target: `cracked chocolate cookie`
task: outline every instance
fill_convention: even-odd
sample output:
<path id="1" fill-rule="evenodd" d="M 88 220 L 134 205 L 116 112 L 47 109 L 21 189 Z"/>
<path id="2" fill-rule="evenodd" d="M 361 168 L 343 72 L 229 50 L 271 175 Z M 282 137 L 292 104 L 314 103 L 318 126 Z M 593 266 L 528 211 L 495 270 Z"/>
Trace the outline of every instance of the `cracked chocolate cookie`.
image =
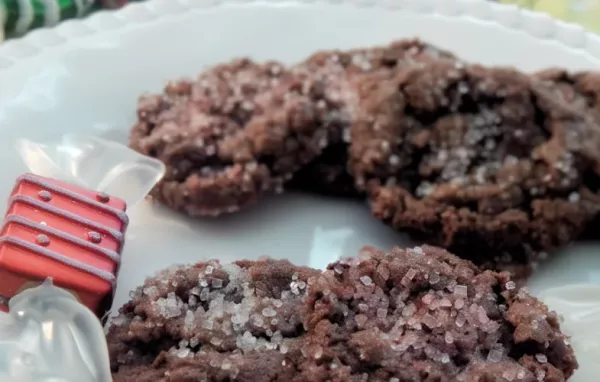
<path id="1" fill-rule="evenodd" d="M 152 193 L 155 198 L 172 208 L 194 216 L 213 216 L 232 212 L 255 203 L 262 194 L 281 191 L 285 183 L 303 166 L 321 154 L 328 145 L 328 138 L 332 131 L 341 129 L 350 122 L 353 109 L 353 95 L 343 78 L 322 72 L 312 73 L 298 69 L 288 69 L 275 62 L 260 64 L 244 59 L 211 68 L 203 72 L 193 81 L 179 81 L 168 84 L 163 94 L 141 96 L 138 107 L 138 121 L 131 131 L 130 146 L 141 153 L 160 159 L 167 167 L 166 175 Z"/>
<path id="2" fill-rule="evenodd" d="M 575 104 L 580 107 L 586 105 L 598 111 L 600 107 L 600 73 L 589 71 L 585 72 L 571 73 L 563 69 L 551 68 L 535 73 L 535 78 L 546 82 L 551 85 L 555 85 L 557 91 L 557 95 L 569 104 Z"/>
<path id="3" fill-rule="evenodd" d="M 107 336 L 114 382 L 175 382 L 239 381 L 248 382 L 297 382 L 484 381 L 565 381 L 577 366 L 572 349 L 559 329 L 558 318 L 539 301 L 518 289 L 506 273 L 484 271 L 442 249 L 425 246 L 411 249 L 395 249 L 388 253 L 366 248 L 357 258 L 335 262 L 324 272 L 291 265 L 288 261 L 242 261 L 227 265 L 212 261 L 187 267 L 175 267 L 149 279 L 132 294 L 132 299 L 111 322 Z"/>
<path id="4" fill-rule="evenodd" d="M 416 39 L 406 39 L 393 42 L 389 45 L 364 49 L 325 51 L 317 52 L 299 65 L 303 69 L 313 73 L 325 71 L 333 75 L 346 76 L 348 82 L 353 83 L 356 78 L 366 74 L 379 73 L 383 76 L 390 75 L 399 68 L 422 65 L 433 60 L 440 60 L 453 61 L 457 60 L 453 54 Z M 350 133 L 349 128 L 341 131 L 331 130 L 328 147 L 324 149 L 323 153 L 306 166 L 296 173 L 290 184 L 290 187 L 333 196 L 358 196 L 362 193 L 354 187 L 354 180 L 348 169 L 348 146 L 350 139 Z"/>
<path id="5" fill-rule="evenodd" d="M 175 267 L 149 279 L 132 294 L 132 300 L 120 309 L 120 315 L 112 321 L 107 337 L 114 382 L 145 382 L 182 381 L 191 382 L 214 381 L 290 381 L 297 373 L 294 359 L 299 357 L 301 345 L 305 332 L 303 324 L 307 307 L 304 301 L 308 278 L 319 275 L 320 271 L 294 266 L 286 261 L 239 262 L 223 265 L 215 261 L 188 267 Z"/>
<path id="6" fill-rule="evenodd" d="M 307 345 L 307 357 L 302 364 L 300 381 L 367 381 L 371 382 L 430 381 L 564 381 L 572 375 L 577 363 L 567 339 L 560 331 L 558 317 L 537 300 L 515 286 L 507 274 L 480 270 L 470 262 L 462 260 L 442 249 L 425 246 L 411 249 L 395 249 L 390 252 L 368 250 L 356 259 L 343 260 L 333 264 L 308 288 Z"/>
<path id="7" fill-rule="evenodd" d="M 438 61 L 422 67 L 409 68 L 384 81 L 377 77 L 365 78 L 359 87 L 361 103 L 351 134 L 350 165 L 358 186 L 369 191 L 373 214 L 398 229 L 407 231 L 423 241 L 441 246 L 486 268 L 510 270 L 519 280 L 528 276 L 538 261 L 551 251 L 576 239 L 600 211 L 600 123 L 584 103 L 568 102 L 557 96 L 558 86 L 512 70 Z"/>

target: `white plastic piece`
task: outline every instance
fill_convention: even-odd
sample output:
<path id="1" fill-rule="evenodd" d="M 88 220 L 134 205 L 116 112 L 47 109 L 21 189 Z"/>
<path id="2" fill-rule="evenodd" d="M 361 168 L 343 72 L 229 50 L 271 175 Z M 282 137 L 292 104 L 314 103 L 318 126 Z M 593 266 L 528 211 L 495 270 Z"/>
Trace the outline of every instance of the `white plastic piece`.
<path id="1" fill-rule="evenodd" d="M 24 162 L 32 173 L 70 183 L 118 197 L 125 200 L 129 209 L 140 202 L 164 175 L 165 167 L 161 161 L 142 155 L 121 144 L 95 137 L 82 137 L 71 135 L 65 135 L 55 141 L 35 142 L 24 139 L 18 140 L 17 149 Z"/>
<path id="2" fill-rule="evenodd" d="M 49 279 L 40 286 L 26 290 L 14 297 L 9 303 L 10 313 L 0 313 L 0 381 L 7 382 L 111 382 L 109 358 L 103 329 L 99 321 L 91 311 L 77 301 L 73 295 L 57 287 Z"/>

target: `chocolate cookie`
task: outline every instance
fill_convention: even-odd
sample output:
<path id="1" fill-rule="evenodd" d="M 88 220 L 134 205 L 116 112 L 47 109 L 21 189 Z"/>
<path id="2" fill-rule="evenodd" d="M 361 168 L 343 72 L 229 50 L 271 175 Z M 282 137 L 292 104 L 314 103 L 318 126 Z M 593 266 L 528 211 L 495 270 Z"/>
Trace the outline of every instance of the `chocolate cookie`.
<path id="1" fill-rule="evenodd" d="M 563 69 L 552 68 L 535 73 L 535 78 L 555 85 L 558 95 L 566 102 L 572 104 L 581 105 L 586 104 L 597 111 L 600 110 L 600 73 L 588 71 L 588 72 L 571 73 Z"/>
<path id="2" fill-rule="evenodd" d="M 407 250 L 396 249 L 388 253 L 373 250 L 365 251 L 356 259 L 347 259 L 331 265 L 325 272 L 294 266 L 286 261 L 243 261 L 224 266 L 215 261 L 170 269 L 148 280 L 132 294 L 132 299 L 112 322 L 107 335 L 114 381 L 159 382 L 241 381 L 248 382 L 320 382 L 459 381 L 464 380 L 565 381 L 577 366 L 572 349 L 559 329 L 557 316 L 524 291 L 518 291 L 507 275 L 479 269 L 441 249 L 426 246 Z"/>
<path id="3" fill-rule="evenodd" d="M 399 229 L 408 231 L 421 240 L 442 246 L 487 268 L 511 270 L 518 278 L 526 277 L 547 252 L 573 241 L 600 212 L 599 180 L 600 168 L 600 131 L 598 119 L 585 105 L 565 102 L 557 93 L 557 86 L 530 77 L 511 69 L 498 69 L 438 61 L 422 67 L 406 69 L 387 81 L 366 77 L 360 85 L 361 105 L 352 130 L 351 165 L 358 186 L 369 191 L 374 215 Z"/>
<path id="4" fill-rule="evenodd" d="M 339 68 L 349 75 L 358 75 L 380 71 L 389 71 L 401 67 L 418 66 L 431 61 L 444 60 L 453 61 L 457 58 L 450 52 L 443 50 L 417 39 L 404 39 L 396 41 L 384 46 L 380 46 L 364 49 L 338 50 L 317 52 L 299 65 L 313 70 L 317 70 L 327 67 L 335 67 Z"/>
<path id="5" fill-rule="evenodd" d="M 309 315 L 307 319 L 307 356 L 301 366 L 300 381 L 367 381 L 371 382 L 406 381 L 566 381 L 577 367 L 573 351 L 564 335 L 560 332 L 558 317 L 537 300 L 515 286 L 506 273 L 481 271 L 471 263 L 460 259 L 439 248 L 424 246 L 406 250 L 395 249 L 388 253 L 370 249 L 360 257 L 334 263 L 308 290 Z"/>
<path id="6" fill-rule="evenodd" d="M 573 73 L 568 72 L 563 69 L 554 68 L 541 71 L 535 74 L 535 78 L 554 84 L 558 94 L 565 102 L 581 107 L 586 105 L 590 108 L 590 112 L 600 113 L 600 72 L 588 71 Z M 600 215 L 593 223 L 589 224 L 581 239 L 586 240 L 597 241 L 600 228 Z M 600 188 L 598 184 L 596 188 Z"/>
<path id="7" fill-rule="evenodd" d="M 237 262 L 226 266 L 214 261 L 187 267 L 172 268 L 150 279 L 133 293 L 132 300 L 120 309 L 120 315 L 112 322 L 107 337 L 114 382 L 145 382 L 180 381 L 190 382 L 213 381 L 290 381 L 297 373 L 294 361 L 299 357 L 302 339 L 305 335 L 303 324 L 307 308 L 305 298 L 308 278 L 320 275 L 319 271 L 294 266 L 286 261 Z"/>
<path id="8" fill-rule="evenodd" d="M 340 129 L 349 123 L 353 100 L 342 78 L 321 73 L 316 74 L 298 69 L 290 70 L 275 62 L 260 64 L 244 59 L 214 67 L 201 73 L 195 81 L 181 81 L 170 83 L 162 94 L 142 96 L 138 106 L 138 121 L 131 133 L 130 146 L 141 153 L 163 160 L 167 167 L 166 176 L 151 194 L 168 206 L 194 216 L 228 214 L 253 203 L 265 192 L 279 192 L 296 171 L 319 155 L 328 144 L 330 130 Z"/>
<path id="9" fill-rule="evenodd" d="M 385 76 L 393 73 L 399 68 L 422 65 L 427 62 L 434 60 L 456 61 L 456 57 L 450 53 L 416 39 L 407 39 L 393 42 L 389 45 L 364 49 L 324 51 L 317 52 L 298 66 L 312 73 L 324 71 L 334 75 L 346 76 L 348 82 L 352 83 L 363 75 L 373 73 L 380 73 Z M 350 140 L 350 130 L 343 130 L 341 134 L 337 131 L 331 131 L 329 139 L 330 143 L 321 155 L 299 171 L 292 180 L 289 187 L 335 196 L 358 196 L 362 193 L 354 187 L 354 180 L 348 169 L 348 144 Z"/>

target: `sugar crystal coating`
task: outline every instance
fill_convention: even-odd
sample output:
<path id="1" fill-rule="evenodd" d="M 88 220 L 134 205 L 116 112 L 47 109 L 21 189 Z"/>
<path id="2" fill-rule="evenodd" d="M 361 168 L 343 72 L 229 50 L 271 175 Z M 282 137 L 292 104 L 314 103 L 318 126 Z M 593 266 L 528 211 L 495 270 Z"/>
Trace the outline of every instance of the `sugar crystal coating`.
<path id="1" fill-rule="evenodd" d="M 299 340 L 304 334 L 302 320 L 305 315 L 305 290 L 299 290 L 296 294 L 291 292 L 292 275 L 296 275 L 296 282 L 303 282 L 320 272 L 305 268 L 292 266 L 288 261 L 267 261 L 258 262 L 240 262 L 225 264 L 213 261 L 188 267 L 172 267 L 147 280 L 133 295 L 133 299 L 120 309 L 120 314 L 111 322 L 108 337 L 114 381 L 203 381 L 196 376 L 204 375 L 207 381 L 235 380 L 246 381 L 264 381 L 294 376 L 293 362 L 283 367 L 284 354 L 300 352 Z M 220 280 L 222 284 L 215 287 L 214 280 Z M 188 304 L 191 298 L 195 304 Z"/>
<path id="2" fill-rule="evenodd" d="M 565 381 L 577 366 L 572 349 L 563 343 L 565 337 L 559 330 L 558 318 L 540 302 L 525 292 L 507 288 L 508 276 L 490 271 L 480 271 L 472 264 L 435 247 L 421 246 L 418 251 L 395 249 L 390 252 L 372 251 L 358 263 L 345 260 L 332 264 L 321 278 L 323 281 L 309 288 L 308 302 L 312 308 L 307 320 L 307 342 L 320 344 L 319 362 L 307 361 L 310 366 L 303 365 L 300 380 L 360 381 L 365 370 L 370 370 L 368 381 L 464 381 L 503 380 L 503 376 L 521 375 L 522 381 L 536 381 L 542 372 L 558 381 Z M 384 267 L 390 271 L 387 281 L 377 277 L 377 270 Z M 432 272 L 440 277 L 434 284 L 429 283 Z M 363 281 L 367 275 L 374 283 L 367 288 Z M 536 327 L 530 324 L 534 319 L 542 323 Z M 332 368 L 328 365 L 341 363 L 341 367 Z"/>
<path id="3" fill-rule="evenodd" d="M 478 380 L 565 381 L 577 366 L 572 349 L 559 329 L 558 317 L 525 291 L 506 287 L 510 280 L 507 274 L 480 270 L 472 264 L 435 247 L 421 246 L 419 251 L 398 249 L 386 252 L 369 249 L 356 258 L 340 260 L 323 272 L 295 266 L 286 261 L 244 261 L 228 264 L 211 261 L 187 267 L 173 267 L 148 280 L 132 294 L 132 299 L 111 323 L 107 335 L 114 381 L 246 381 L 250 382 L 357 381 L 469 381 Z M 220 288 L 213 288 L 213 279 L 223 280 Z M 436 283 L 430 284 L 431 273 L 440 276 Z M 379 277 L 384 268 L 386 277 Z"/>
<path id="4" fill-rule="evenodd" d="M 268 192 L 280 193 L 284 186 L 301 167 L 320 155 L 329 143 L 329 130 L 342 128 L 349 125 L 355 101 L 346 78 L 323 71 L 313 74 L 305 68 L 287 68 L 276 62 L 256 63 L 246 59 L 239 59 L 226 64 L 218 65 L 203 72 L 193 81 L 183 80 L 169 83 L 162 94 L 141 96 L 138 106 L 138 121 L 132 130 L 130 140 L 131 147 L 144 154 L 158 158 L 166 164 L 167 172 L 162 182 L 155 188 L 153 195 L 168 206 L 194 216 L 231 213 L 256 202 L 260 196 Z"/>
<path id="5" fill-rule="evenodd" d="M 374 48 L 319 52 L 290 67 L 276 62 L 257 63 L 243 58 L 206 69 L 196 79 L 173 81 L 159 94 L 141 96 L 138 106 L 138 120 L 131 133 L 130 145 L 139 152 L 161 159 L 167 166 L 167 175 L 152 193 L 160 202 L 190 215 L 216 215 L 231 213 L 252 204 L 266 193 L 279 193 L 288 187 L 341 196 L 364 197 L 367 192 L 375 216 L 429 244 L 439 245 L 486 268 L 510 271 L 519 285 L 550 252 L 587 232 L 592 235 L 600 228 L 600 192 L 597 185 L 600 172 L 600 112 L 600 75 L 593 72 L 573 74 L 554 69 L 528 76 L 513 69 L 491 68 L 467 64 L 451 54 L 413 38 Z M 434 273 L 431 284 L 438 282 Z"/>
<path id="6" fill-rule="evenodd" d="M 432 61 L 420 67 L 410 67 L 382 80 L 380 76 L 365 76 L 357 86 L 360 90 L 358 112 L 351 130 L 350 165 L 357 185 L 369 193 L 372 210 L 375 216 L 421 240 L 441 246 L 483 267 L 510 271 L 519 280 L 528 276 L 547 253 L 578 238 L 599 217 L 600 209 L 600 116 L 590 103 L 578 102 L 583 96 L 572 89 L 569 98 L 561 93 L 561 87 L 550 81 L 543 81 L 509 68 L 490 68 L 477 65 L 460 65 L 447 61 Z"/>
<path id="7" fill-rule="evenodd" d="M 324 71 L 333 75 L 346 77 L 350 83 L 364 75 L 375 73 L 386 75 L 404 67 L 421 65 L 426 62 L 433 60 L 456 60 L 454 55 L 417 39 L 406 39 L 392 42 L 388 45 L 364 49 L 356 49 L 345 51 L 337 50 L 316 52 L 297 66 L 306 68 L 312 72 Z M 361 195 L 360 190 L 355 189 L 353 176 L 348 170 L 348 148 L 351 138 L 350 128 L 330 129 L 329 139 L 330 143 L 321 155 L 316 158 L 294 175 L 290 185 L 292 187 L 310 191 L 338 196 L 352 197 Z"/>

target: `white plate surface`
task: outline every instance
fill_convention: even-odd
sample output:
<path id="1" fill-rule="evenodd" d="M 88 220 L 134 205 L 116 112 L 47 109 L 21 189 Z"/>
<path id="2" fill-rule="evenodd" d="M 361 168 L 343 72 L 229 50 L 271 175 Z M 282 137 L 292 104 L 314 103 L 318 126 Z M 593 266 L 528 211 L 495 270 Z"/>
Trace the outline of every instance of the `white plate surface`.
<path id="1" fill-rule="evenodd" d="M 118 12 L 97 14 L 84 21 L 71 21 L 51 30 L 36 31 L 21 39 L 5 43 L 0 48 L 0 199 L 6 200 L 15 177 L 27 169 L 17 160 L 13 145 L 19 137 L 42 140 L 64 133 L 93 134 L 125 142 L 128 130 L 134 121 L 137 96 L 144 91 L 159 91 L 167 79 L 194 75 L 207 66 L 239 56 L 294 62 L 319 49 L 359 47 L 387 43 L 395 39 L 416 36 L 454 52 L 467 60 L 496 65 L 512 65 L 524 70 L 534 70 L 550 66 L 560 66 L 575 70 L 600 68 L 600 37 L 584 32 L 581 28 L 554 20 L 546 16 L 478 0 L 396 0 L 380 1 L 246 2 L 199 0 L 155 0 L 131 5 Z M 411 244 L 406 237 L 371 219 L 365 205 L 305 195 L 287 195 L 265 200 L 256 207 L 236 215 L 214 220 L 193 221 L 159 207 L 148 204 L 139 205 L 131 214 L 132 219 L 115 305 L 125 302 L 129 291 L 158 269 L 177 263 L 187 263 L 215 257 L 225 260 L 265 256 L 285 257 L 299 264 L 321 267 L 342 255 L 353 255 L 364 244 L 386 247 Z M 558 254 L 533 277 L 529 285 L 535 293 L 548 288 L 573 283 L 590 282 L 600 284 L 600 246 L 575 245 Z M 577 374 L 575 381 L 590 380 Z"/>

